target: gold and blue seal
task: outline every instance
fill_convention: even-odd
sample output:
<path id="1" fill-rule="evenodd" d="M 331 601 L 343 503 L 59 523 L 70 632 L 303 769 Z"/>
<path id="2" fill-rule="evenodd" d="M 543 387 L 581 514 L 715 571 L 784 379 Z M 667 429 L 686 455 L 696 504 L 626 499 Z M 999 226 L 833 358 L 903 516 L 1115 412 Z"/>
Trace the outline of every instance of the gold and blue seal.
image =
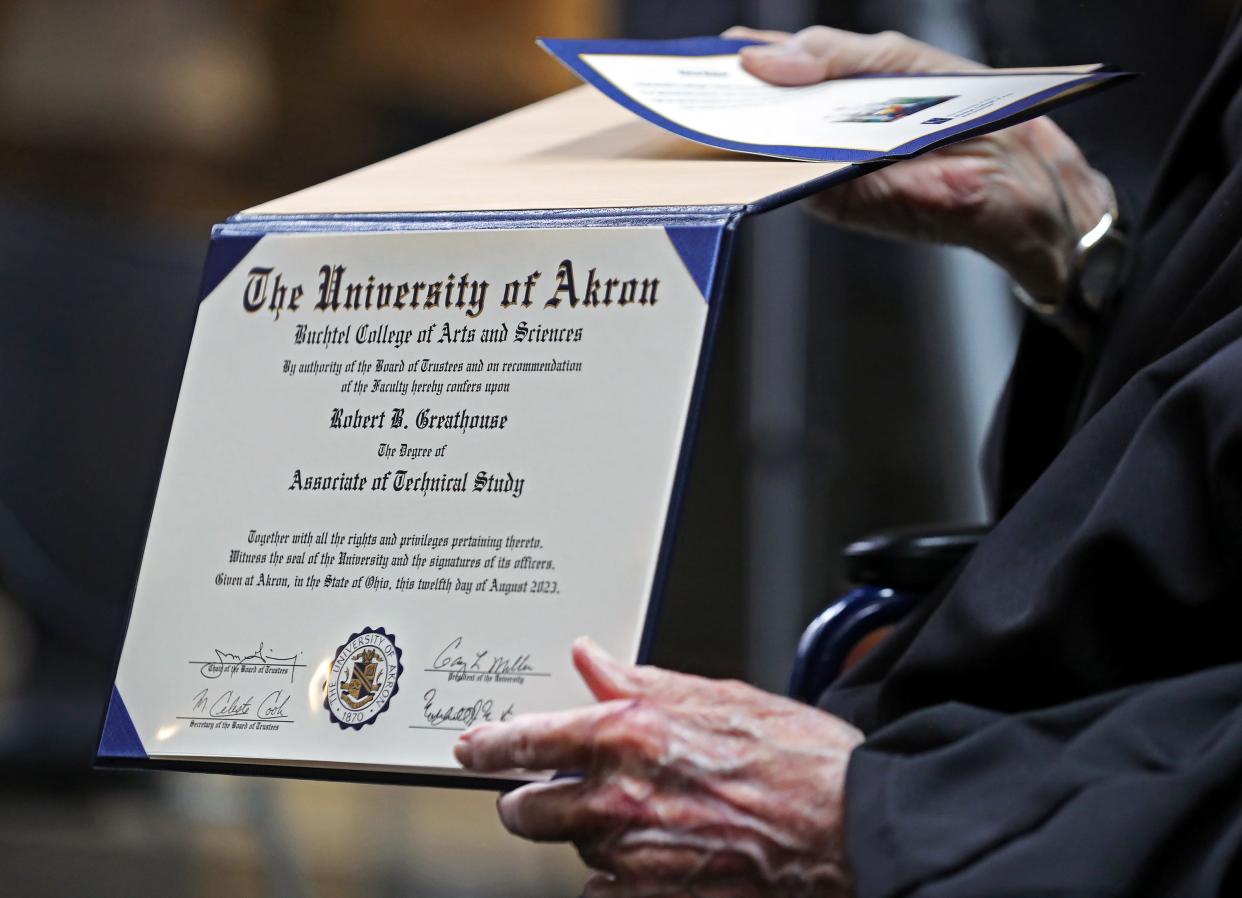
<path id="1" fill-rule="evenodd" d="M 380 628 L 368 628 L 352 635 L 335 652 L 325 685 L 324 706 L 333 722 L 343 729 L 359 730 L 372 723 L 387 710 L 397 692 L 402 671 L 401 650 L 397 645 L 395 636 Z"/>

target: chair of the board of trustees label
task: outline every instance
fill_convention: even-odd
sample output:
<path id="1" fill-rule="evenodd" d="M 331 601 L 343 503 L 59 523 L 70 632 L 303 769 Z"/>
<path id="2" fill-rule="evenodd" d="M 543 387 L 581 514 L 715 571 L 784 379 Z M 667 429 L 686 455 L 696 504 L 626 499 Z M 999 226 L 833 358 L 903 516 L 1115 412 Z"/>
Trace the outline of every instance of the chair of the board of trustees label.
<path id="1" fill-rule="evenodd" d="M 813 705 L 825 689 L 872 648 L 933 589 L 943 581 L 988 532 L 985 525 L 890 530 L 853 542 L 843 550 L 846 578 L 854 588 L 831 604 L 806 628 L 800 640 L 790 680 L 789 696 Z"/>

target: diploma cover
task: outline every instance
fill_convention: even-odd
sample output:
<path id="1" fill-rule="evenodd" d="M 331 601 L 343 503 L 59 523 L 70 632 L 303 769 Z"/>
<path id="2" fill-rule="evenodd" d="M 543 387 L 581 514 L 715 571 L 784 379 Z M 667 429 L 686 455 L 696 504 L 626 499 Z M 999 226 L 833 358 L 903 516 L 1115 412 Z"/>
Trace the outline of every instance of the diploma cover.
<path id="1" fill-rule="evenodd" d="M 421 148 L 237 214 L 213 229 L 196 321 L 98 754 L 100 764 L 484 787 L 508 786 L 519 778 L 469 776 L 451 758 L 456 736 L 473 724 L 590 701 L 570 663 L 570 641 L 585 633 L 622 658 L 643 660 L 652 644 L 731 247 L 742 219 L 863 173 L 896 157 L 761 159 L 689 139 L 585 85 Z M 1015 121 L 1083 88 L 1074 77 L 1062 91 L 1028 99 L 957 136 Z M 739 42 L 703 39 L 659 46 L 660 52 L 704 57 L 735 54 Z M 633 45 L 606 41 L 602 51 L 631 52 Z"/>

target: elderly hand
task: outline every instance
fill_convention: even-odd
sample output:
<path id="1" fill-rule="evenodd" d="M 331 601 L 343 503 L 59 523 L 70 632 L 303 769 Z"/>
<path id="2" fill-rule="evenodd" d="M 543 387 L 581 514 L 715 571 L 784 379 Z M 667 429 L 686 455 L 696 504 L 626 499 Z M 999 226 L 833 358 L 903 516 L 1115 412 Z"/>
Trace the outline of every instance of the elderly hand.
<path id="1" fill-rule="evenodd" d="M 980 251 L 1003 267 L 1036 298 L 1060 297 L 1069 278 L 1076 242 L 1116 206 L 1109 180 L 1089 166 L 1074 142 L 1047 118 L 1040 118 L 987 135 L 968 140 L 824 191 L 811 201 L 813 210 L 836 223 L 890 236 L 962 245 Z M 734 27 L 724 36 L 766 42 L 740 51 L 743 67 L 758 78 L 779 85 L 803 85 L 862 73 L 952 72 L 983 68 L 979 64 L 891 31 L 867 36 L 819 26 L 793 34 Z"/>
<path id="2" fill-rule="evenodd" d="M 455 750 L 463 767 L 480 773 L 516 769 L 582 771 L 580 778 L 528 785 L 501 798 L 500 817 L 510 832 L 537 841 L 573 841 L 587 865 L 600 872 L 586 885 L 584 896 L 732 898 L 831 898 L 853 894 L 843 846 L 843 781 L 851 751 L 863 738 L 855 728 L 818 710 L 736 682 L 715 681 L 651 668 L 622 665 L 585 638 L 574 644 L 574 663 L 600 704 L 573 711 L 526 715 L 505 723 L 485 723 L 463 734 Z"/>

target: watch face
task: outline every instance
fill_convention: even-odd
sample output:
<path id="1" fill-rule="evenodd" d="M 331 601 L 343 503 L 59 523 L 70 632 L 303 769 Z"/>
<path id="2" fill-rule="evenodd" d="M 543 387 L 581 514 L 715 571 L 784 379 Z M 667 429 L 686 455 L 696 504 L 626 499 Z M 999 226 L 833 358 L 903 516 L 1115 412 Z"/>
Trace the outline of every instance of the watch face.
<path id="1" fill-rule="evenodd" d="M 1127 252 L 1127 242 L 1118 231 L 1111 231 L 1099 239 L 1095 244 L 1085 251 L 1080 261 L 1079 276 L 1079 292 L 1084 303 L 1093 311 L 1100 311 L 1120 287 L 1124 271 Z"/>

